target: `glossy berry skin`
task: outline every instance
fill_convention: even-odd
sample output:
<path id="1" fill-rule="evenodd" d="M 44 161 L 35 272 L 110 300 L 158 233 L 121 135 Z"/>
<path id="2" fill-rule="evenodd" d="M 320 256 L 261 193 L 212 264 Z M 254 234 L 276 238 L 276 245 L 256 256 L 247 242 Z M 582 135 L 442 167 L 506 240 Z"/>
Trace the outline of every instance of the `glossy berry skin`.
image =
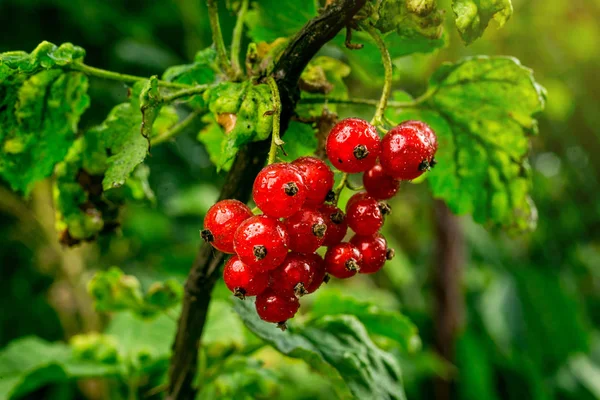
<path id="1" fill-rule="evenodd" d="M 216 249 L 225 253 L 234 254 L 233 240 L 234 235 L 239 225 L 245 220 L 253 216 L 252 212 L 247 205 L 237 200 L 222 200 L 210 207 L 206 214 L 204 221 L 204 229 L 201 233 L 202 238 L 211 244 Z"/>
<path id="2" fill-rule="evenodd" d="M 350 243 L 354 245 L 359 250 L 363 257 L 361 265 L 360 273 L 365 274 L 375 273 L 381 269 L 387 259 L 387 242 L 381 234 L 377 234 L 369 236 L 364 236 L 356 235 L 351 238 Z"/>
<path id="3" fill-rule="evenodd" d="M 320 206 L 324 201 L 329 191 L 333 188 L 334 180 L 334 175 L 330 168 L 320 159 L 313 157 L 300 157 L 291 164 L 297 168 L 304 178 L 304 182 L 308 190 L 305 202 L 305 206 L 316 207 Z"/>
<path id="4" fill-rule="evenodd" d="M 306 288 L 312 283 L 314 272 L 311 267 L 310 260 L 307 256 L 298 253 L 290 252 L 280 266 L 270 272 L 270 287 L 277 293 L 288 295 L 291 294 L 300 297 L 307 293 Z"/>
<path id="5" fill-rule="evenodd" d="M 323 246 L 331 246 L 340 243 L 344 238 L 347 232 L 348 226 L 346 216 L 338 207 L 329 204 L 325 204 L 318 209 L 324 217 L 327 227 L 323 244 Z"/>
<path id="6" fill-rule="evenodd" d="M 329 248 L 325 256 L 324 261 L 326 271 L 333 276 L 340 279 L 345 279 L 354 276 L 360 269 L 362 261 L 362 255 L 358 249 L 353 245 L 349 243 L 343 242 Z"/>
<path id="7" fill-rule="evenodd" d="M 226 262 L 223 273 L 224 281 L 227 287 L 238 297 L 243 298 L 246 296 L 255 296 L 263 292 L 268 287 L 269 281 L 269 273 L 255 270 L 251 268 L 239 260 L 238 256 L 233 256 Z"/>
<path id="8" fill-rule="evenodd" d="M 326 272 L 323 258 L 318 254 L 312 253 L 306 255 L 311 270 L 313 274 L 313 278 L 311 283 L 306 289 L 308 294 L 315 292 L 322 284 L 325 280 Z"/>
<path id="9" fill-rule="evenodd" d="M 289 235 L 290 241 L 289 247 L 293 251 L 301 253 L 311 253 L 317 250 L 324 242 L 327 228 L 327 225 L 324 217 L 320 211 L 308 208 L 303 208 L 298 212 L 283 221 L 285 227 Z"/>
<path id="10" fill-rule="evenodd" d="M 413 127 L 424 132 L 428 139 L 434 155 L 438 148 L 437 137 L 436 135 L 429 125 L 421 121 L 415 120 L 410 120 L 399 124 L 404 127 Z"/>
<path id="11" fill-rule="evenodd" d="M 297 168 L 287 163 L 276 163 L 267 166 L 261 170 L 254 181 L 253 190 L 253 199 L 260 210 L 266 215 L 276 218 L 287 218 L 300 210 L 304 203 L 307 195 L 307 189 L 302 176 Z"/>
<path id="12" fill-rule="evenodd" d="M 289 236 L 282 223 L 276 219 L 263 215 L 258 215 L 245 220 L 238 228 L 234 236 L 234 249 L 242 262 L 252 268 L 262 271 L 274 269 L 284 261 L 289 249 Z"/>
<path id="13" fill-rule="evenodd" d="M 366 236 L 368 235 L 372 235 L 379 231 L 384 222 L 384 216 L 382 212 L 382 204 L 365 192 L 360 192 L 353 195 L 349 200 L 347 204 L 346 211 L 347 221 L 350 228 L 357 234 Z"/>
<path id="14" fill-rule="evenodd" d="M 349 173 L 355 173 L 365 171 L 372 167 L 375 163 L 381 151 L 381 147 L 380 139 L 375 127 L 361 119 L 353 118 L 349 118 L 341 121 L 333 127 L 327 138 L 326 147 L 327 156 L 330 161 L 335 167 L 341 171 Z"/>
<path id="15" fill-rule="evenodd" d="M 383 169 L 386 174 L 400 180 L 412 180 L 418 177 L 431 167 L 437 144 L 437 139 L 432 141 L 435 135 L 428 126 L 422 123 L 416 125 L 414 121 L 408 121 L 391 129 L 384 137 L 382 141 L 380 160 Z"/>
<path id="16" fill-rule="evenodd" d="M 400 182 L 396 179 L 386 174 L 380 164 L 377 164 L 363 174 L 363 184 L 368 194 L 378 200 L 383 200 L 392 198 L 399 190 Z"/>
<path id="17" fill-rule="evenodd" d="M 260 318 L 265 321 L 275 323 L 282 323 L 294 316 L 298 310 L 300 305 L 297 297 L 292 294 L 283 295 L 275 292 L 269 288 L 264 291 L 256 297 L 256 309 Z"/>

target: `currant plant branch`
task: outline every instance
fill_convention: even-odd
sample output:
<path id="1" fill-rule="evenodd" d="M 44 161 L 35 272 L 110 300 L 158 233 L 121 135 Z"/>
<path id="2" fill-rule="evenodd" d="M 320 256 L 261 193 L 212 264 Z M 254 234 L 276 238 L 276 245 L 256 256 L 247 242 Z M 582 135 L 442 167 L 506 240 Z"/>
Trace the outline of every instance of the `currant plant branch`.
<path id="1" fill-rule="evenodd" d="M 212 290 L 218 276 L 218 271 L 224 260 L 224 254 L 213 250 L 209 244 L 201 246 L 186 281 L 181 314 L 173 347 L 169 376 L 168 399 L 194 399 L 196 392 L 193 383 L 197 371 L 198 349 L 206 318 Z M 308 22 L 288 43 L 283 53 L 275 65 L 272 76 L 277 86 L 280 100 L 279 117 L 280 134 L 284 134 L 299 99 L 298 81 L 303 70 L 324 44 L 333 39 L 352 19 L 365 4 L 367 0 L 340 0 L 328 5 L 319 15 Z M 250 143 L 239 151 L 221 190 L 220 199 L 231 198 L 246 202 L 249 198 L 254 178 L 263 166 L 272 141 Z M 218 21 L 218 15 L 213 14 L 211 20 Z M 213 37 L 220 37 L 215 34 L 213 29 Z M 207 0 L 214 5 L 214 0 Z"/>
<path id="2" fill-rule="evenodd" d="M 73 63 L 68 68 L 68 69 L 81 72 L 86 75 L 100 78 L 128 83 L 133 83 L 147 81 L 149 78 L 114 72 L 94 67 L 81 63 Z M 158 85 L 165 88 L 184 89 L 194 88 L 192 85 L 166 81 L 162 80 L 158 80 Z"/>

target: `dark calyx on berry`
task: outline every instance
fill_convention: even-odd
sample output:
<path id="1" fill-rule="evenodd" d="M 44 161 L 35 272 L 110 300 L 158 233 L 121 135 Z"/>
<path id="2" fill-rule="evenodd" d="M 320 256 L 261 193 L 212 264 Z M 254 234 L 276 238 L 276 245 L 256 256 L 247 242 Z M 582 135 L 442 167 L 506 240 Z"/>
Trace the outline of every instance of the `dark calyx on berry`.
<path id="1" fill-rule="evenodd" d="M 261 245 L 255 245 L 253 248 L 253 253 L 257 260 L 261 260 L 265 258 L 267 255 L 267 249 L 265 246 Z"/>
<path id="2" fill-rule="evenodd" d="M 349 271 L 354 271 L 356 272 L 360 271 L 360 267 L 357 262 L 357 261 L 353 259 L 350 259 L 346 261 L 345 266 L 346 270 Z"/>
<path id="3" fill-rule="evenodd" d="M 234 296 L 242 300 L 245 300 L 246 290 L 240 287 L 235 287 L 233 292 Z"/>
<path id="4" fill-rule="evenodd" d="M 344 214 L 340 211 L 342 210 L 337 210 L 337 211 L 331 214 L 330 217 L 331 221 L 334 223 L 339 225 L 340 224 L 344 221 Z"/>
<path id="5" fill-rule="evenodd" d="M 379 202 L 378 205 L 382 215 L 390 215 L 392 212 L 391 206 L 388 203 L 384 202 Z"/>
<path id="6" fill-rule="evenodd" d="M 356 159 L 361 160 L 367 157 L 370 153 L 367 148 L 367 147 L 361 144 L 359 144 L 354 148 L 353 153 Z"/>
<path id="7" fill-rule="evenodd" d="M 330 190 L 327 194 L 325 200 L 325 202 L 333 202 L 335 199 L 335 192 L 332 190 Z"/>
<path id="8" fill-rule="evenodd" d="M 302 282 L 298 282 L 294 288 L 294 293 L 297 298 L 299 298 L 309 293 Z"/>
<path id="9" fill-rule="evenodd" d="M 395 255 L 395 250 L 391 248 L 388 248 L 386 251 L 386 258 L 388 261 L 393 259 Z"/>
<path id="10" fill-rule="evenodd" d="M 327 225 L 325 224 L 320 223 L 313 225 L 312 230 L 313 234 L 318 238 L 322 238 L 324 237 L 327 230 Z"/>
<path id="11" fill-rule="evenodd" d="M 205 229 L 201 231 L 201 236 L 204 241 L 209 243 L 214 241 L 214 236 L 210 230 L 206 229 Z"/>
<path id="12" fill-rule="evenodd" d="M 279 322 L 275 325 L 282 331 L 286 331 L 287 330 L 287 326 L 286 321 L 281 321 L 283 322 Z"/>
<path id="13" fill-rule="evenodd" d="M 323 281 L 325 284 L 329 283 L 329 282 L 331 279 L 330 275 L 326 273 L 323 279 Z"/>
<path id="14" fill-rule="evenodd" d="M 295 182 L 289 182 L 284 185 L 284 190 L 287 196 L 294 196 L 298 193 L 299 189 Z"/>

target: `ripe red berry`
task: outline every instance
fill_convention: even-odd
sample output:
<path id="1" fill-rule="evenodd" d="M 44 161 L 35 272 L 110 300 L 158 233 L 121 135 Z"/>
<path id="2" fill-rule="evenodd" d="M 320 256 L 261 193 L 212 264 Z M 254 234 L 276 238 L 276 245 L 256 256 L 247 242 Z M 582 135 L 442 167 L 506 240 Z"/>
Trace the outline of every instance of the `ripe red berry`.
<path id="1" fill-rule="evenodd" d="M 234 236 L 234 248 L 241 261 L 250 267 L 263 271 L 273 269 L 282 263 L 288 253 L 289 245 L 289 237 L 282 223 L 276 219 L 263 215 L 258 215 L 245 220 L 239 227 Z"/>
<path id="2" fill-rule="evenodd" d="M 321 212 L 313 209 L 304 208 L 283 221 L 290 238 L 290 244 L 289 246 L 292 251 L 303 253 L 311 253 L 317 250 L 324 242 L 327 228 L 325 219 Z"/>
<path id="3" fill-rule="evenodd" d="M 363 174 L 363 184 L 368 194 L 377 199 L 383 200 L 392 198 L 397 192 L 399 188 L 400 182 L 394 178 L 386 174 L 380 164 L 377 164 Z"/>
<path id="4" fill-rule="evenodd" d="M 210 207 L 206 214 L 204 221 L 204 228 L 201 232 L 202 238 L 218 250 L 230 254 L 234 253 L 233 242 L 234 235 L 239 225 L 245 220 L 253 216 L 252 212 L 248 206 L 237 200 L 233 200 L 229 199 L 220 201 Z"/>
<path id="5" fill-rule="evenodd" d="M 411 180 L 420 176 L 433 165 L 435 165 L 434 155 L 437 148 L 437 141 L 433 132 L 426 124 L 422 123 L 416 124 L 416 121 L 409 121 L 391 129 L 383 138 L 380 159 L 381 164 L 385 173 L 397 179 L 406 180 Z"/>
<path id="6" fill-rule="evenodd" d="M 256 297 L 256 309 L 258 314 L 261 319 L 268 322 L 277 323 L 283 328 L 285 321 L 293 317 L 298 310 L 300 305 L 297 297 L 292 294 L 285 295 L 279 294 L 268 288 Z"/>
<path id="7" fill-rule="evenodd" d="M 338 169 L 343 172 L 354 173 L 365 171 L 372 167 L 375 163 L 381 151 L 380 145 L 380 139 L 375 127 L 361 119 L 353 118 L 349 118 L 341 121 L 333 127 L 327 138 L 326 149 L 327 155 L 331 163 Z"/>
<path id="8" fill-rule="evenodd" d="M 329 248 L 325 256 L 324 263 L 327 272 L 337 278 L 342 279 L 348 278 L 353 276 L 360 270 L 360 266 L 362 262 L 362 255 L 358 249 L 352 244 L 344 242 L 345 243 L 340 243 Z"/>
<path id="9" fill-rule="evenodd" d="M 375 273 L 381 269 L 388 258 L 387 242 L 383 236 L 377 233 L 377 234 L 366 236 L 354 235 L 350 241 L 361 253 L 363 257 L 361 265 L 360 273 L 367 274 Z"/>
<path id="10" fill-rule="evenodd" d="M 307 206 L 317 207 L 323 203 L 330 190 L 332 189 L 334 182 L 334 175 L 330 168 L 320 159 L 313 157 L 300 157 L 292 163 L 299 171 L 302 175 L 308 191 L 305 204 Z"/>
<path id="11" fill-rule="evenodd" d="M 304 180 L 298 169 L 290 164 L 286 163 L 276 163 L 267 166 L 261 170 L 254 181 L 253 190 L 253 199 L 260 210 L 266 215 L 277 218 L 285 218 L 290 216 L 300 210 L 305 201 L 308 192 L 305 185 Z"/>
<path id="12" fill-rule="evenodd" d="M 255 270 L 251 268 L 239 260 L 238 256 L 233 256 L 226 262 L 223 273 L 224 281 L 227 287 L 233 292 L 235 296 L 243 299 L 247 296 L 255 296 L 262 292 L 268 287 L 269 281 L 269 273 Z"/>
<path id="13" fill-rule="evenodd" d="M 349 227 L 356 233 L 360 235 L 371 235 L 376 233 L 383 225 L 384 219 L 384 215 L 388 214 L 392 211 L 387 204 L 383 202 L 379 202 L 374 198 L 365 192 L 360 192 L 353 195 L 349 200 L 346 207 L 346 214 Z"/>
<path id="14" fill-rule="evenodd" d="M 319 255 L 315 253 L 311 253 L 306 255 L 308 262 L 313 273 L 313 278 L 312 282 L 306 289 L 307 293 L 312 293 L 316 291 L 322 284 L 328 280 L 328 275 L 326 279 L 326 272 L 323 258 Z"/>
<path id="15" fill-rule="evenodd" d="M 271 287 L 276 293 L 285 294 L 292 294 L 300 297 L 308 293 L 306 288 L 312 283 L 314 272 L 311 266 L 311 261 L 306 255 L 290 252 L 280 266 L 270 272 L 270 277 Z"/>
<path id="16" fill-rule="evenodd" d="M 348 226 L 346 219 L 346 215 L 336 206 L 328 204 L 324 204 L 319 209 L 324 216 L 327 228 L 322 246 L 331 246 L 340 243 L 344 238 L 347 232 Z"/>

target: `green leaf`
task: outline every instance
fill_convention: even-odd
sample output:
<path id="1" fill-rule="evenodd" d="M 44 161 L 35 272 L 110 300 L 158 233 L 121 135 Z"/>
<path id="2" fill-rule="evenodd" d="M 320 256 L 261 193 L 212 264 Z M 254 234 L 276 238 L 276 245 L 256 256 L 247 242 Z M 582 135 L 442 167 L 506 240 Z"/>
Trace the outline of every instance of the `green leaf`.
<path id="1" fill-rule="evenodd" d="M 94 300 L 95 308 L 99 311 L 120 311 L 129 310 L 142 317 L 154 317 L 159 313 L 174 307 L 180 303 L 183 293 L 183 289 L 180 283 L 173 279 L 162 282 L 154 282 L 143 295 L 139 280 L 134 276 L 124 274 L 118 267 L 113 267 L 106 271 L 98 271 L 88 284 L 88 291 Z"/>
<path id="2" fill-rule="evenodd" d="M 159 365 L 165 364 L 171 353 L 171 348 L 176 330 L 176 321 L 164 315 L 160 315 L 154 319 L 148 320 L 129 312 L 122 312 L 116 314 L 104 333 L 118 339 L 118 348 L 119 358 L 123 360 L 137 371 L 147 371 L 152 369 Z"/>
<path id="3" fill-rule="evenodd" d="M 296 159 L 303 156 L 313 155 L 315 153 L 317 146 L 317 140 L 314 129 L 310 125 L 295 121 L 291 121 L 285 134 L 283 147 L 287 155 L 286 156 L 282 155 L 282 159 L 291 162 Z"/>
<path id="4" fill-rule="evenodd" d="M 202 345 L 208 356 L 217 360 L 222 358 L 226 354 L 230 354 L 242 350 L 247 343 L 244 325 L 237 315 L 233 310 L 229 301 L 217 300 L 213 300 L 210 304 L 208 312 L 207 320 L 202 339 Z"/>
<path id="5" fill-rule="evenodd" d="M 8 57 L 13 62 L 7 63 L 4 52 L 1 56 L 0 71 L 0 135 L 0 176 L 8 182 L 14 190 L 22 191 L 28 194 L 36 182 L 45 178 L 51 174 L 55 164 L 64 158 L 75 137 L 78 122 L 80 117 L 89 105 L 89 99 L 86 93 L 88 85 L 87 79 L 83 74 L 75 72 L 64 72 L 60 70 L 45 70 L 31 76 L 19 71 L 29 70 L 33 71 L 40 70 L 42 65 L 49 65 L 42 56 L 35 58 L 37 64 L 33 64 L 33 60 L 14 61 L 17 57 Z M 6 66 L 8 63 L 19 67 L 13 70 Z"/>
<path id="6" fill-rule="evenodd" d="M 44 41 L 37 46 L 30 54 L 23 51 L 16 51 L 0 53 L 0 66 L 7 66 L 11 71 L 7 71 L 13 74 L 32 75 L 42 70 L 46 70 L 68 66 L 72 64 L 82 62 L 85 55 L 85 50 L 70 43 L 64 43 L 58 47 L 50 42 Z M 6 71 L 0 72 L 0 84 L 6 79 Z"/>
<path id="7" fill-rule="evenodd" d="M 162 79 L 167 81 L 185 84 L 194 85 L 209 84 L 215 82 L 220 72 L 216 58 L 216 51 L 213 47 L 199 51 L 196 55 L 193 63 L 189 64 L 173 66 L 167 69 L 164 73 Z M 194 96 L 186 103 L 201 108 L 206 106 L 202 96 Z"/>
<path id="8" fill-rule="evenodd" d="M 207 124 L 199 133 L 197 137 L 199 141 L 203 143 L 212 163 L 218 166 L 220 165 L 222 170 L 229 171 L 233 162 L 233 158 L 228 161 L 223 161 L 223 154 L 221 151 L 222 147 L 222 143 L 226 140 L 226 136 L 222 129 L 211 114 L 204 116 L 202 121 Z"/>
<path id="9" fill-rule="evenodd" d="M 246 23 L 249 29 L 249 36 L 256 42 L 270 42 L 280 37 L 285 37 L 293 35 L 308 21 L 317 15 L 317 5 L 315 0 L 307 0 L 288 2 L 282 2 L 275 0 L 262 0 L 252 2 L 252 7 L 248 12 L 246 18 Z"/>
<path id="10" fill-rule="evenodd" d="M 400 313 L 381 309 L 375 305 L 367 302 L 360 301 L 350 296 L 344 295 L 341 292 L 333 290 L 319 292 L 311 313 L 317 317 L 322 317 L 328 315 L 338 315 L 343 314 L 352 315 L 356 317 L 362 322 L 369 333 L 373 335 L 378 335 L 386 337 L 399 343 L 403 351 L 411 353 L 420 349 L 420 340 L 416 326 L 406 317 Z"/>
<path id="11" fill-rule="evenodd" d="M 439 147 L 436 157 L 438 163 L 427 178 L 435 196 L 444 200 L 456 214 L 472 213 L 476 222 L 488 223 L 519 231 L 531 229 L 535 226 L 536 214 L 529 195 L 531 185 L 527 160 L 529 145 L 529 136 L 536 132 L 537 123 L 533 116 L 544 108 L 545 90 L 533 80 L 532 71 L 524 67 L 516 59 L 505 57 L 473 57 L 454 64 L 446 64 L 439 68 L 433 76 L 425 99 L 416 110 L 388 114 L 399 122 L 409 119 L 422 119 L 431 125 L 438 137 Z"/>
<path id="12" fill-rule="evenodd" d="M 438 9 L 437 0 L 384 0 L 380 5 L 378 9 L 378 18 L 375 25 L 381 32 L 386 33 L 392 31 L 396 31 L 401 38 L 408 39 L 425 38 L 430 39 L 440 39 L 443 31 L 444 12 Z"/>
<path id="13" fill-rule="evenodd" d="M 224 129 L 225 137 L 221 144 L 221 153 L 217 167 L 222 168 L 232 162 L 240 147 L 250 142 L 263 140 L 269 137 L 272 130 L 273 119 L 272 115 L 273 107 L 271 91 L 268 85 L 264 84 L 255 85 L 249 81 L 240 83 L 225 82 L 205 92 L 204 97 L 215 119 Z"/>
<path id="14" fill-rule="evenodd" d="M 350 50 L 345 48 L 344 44 L 345 40 L 345 36 L 340 34 L 332 41 L 341 48 L 348 61 L 353 73 L 365 84 L 371 86 L 380 86 L 383 81 L 384 71 L 380 53 L 373 39 L 366 32 L 354 32 L 352 42 L 358 44 L 364 44 L 363 48 L 359 50 Z M 429 38 L 421 35 L 417 35 L 413 37 L 407 37 L 401 36 L 394 32 L 391 32 L 383 35 L 383 39 L 393 61 L 412 54 L 419 53 L 430 53 L 447 45 L 448 39 L 446 33 L 437 38 Z"/>
<path id="15" fill-rule="evenodd" d="M 452 6 L 455 16 L 455 20 L 457 28 L 462 38 L 468 45 L 481 36 L 491 20 L 494 19 L 501 28 L 511 16 L 513 12 L 511 0 L 453 0 Z"/>
<path id="16" fill-rule="evenodd" d="M 10 343 L 0 354 L 0 398 L 5 399 L 23 395 L 49 383 L 67 380 L 67 376 L 60 364 L 66 361 L 70 355 L 70 350 L 63 344 L 52 344 L 35 337 L 25 337 Z"/>
<path id="17" fill-rule="evenodd" d="M 236 302 L 235 309 L 249 329 L 262 339 L 287 356 L 303 359 L 313 368 L 328 378 L 336 390 L 340 398 L 350 398 L 351 393 L 354 398 L 405 399 L 401 380 L 400 369 L 396 361 L 390 354 L 383 351 L 372 342 L 364 326 L 356 317 L 348 315 L 329 315 L 316 318 L 306 325 L 290 324 L 287 331 L 281 332 L 273 325 L 260 320 L 257 315 L 252 301 L 246 300 L 242 302 Z"/>

